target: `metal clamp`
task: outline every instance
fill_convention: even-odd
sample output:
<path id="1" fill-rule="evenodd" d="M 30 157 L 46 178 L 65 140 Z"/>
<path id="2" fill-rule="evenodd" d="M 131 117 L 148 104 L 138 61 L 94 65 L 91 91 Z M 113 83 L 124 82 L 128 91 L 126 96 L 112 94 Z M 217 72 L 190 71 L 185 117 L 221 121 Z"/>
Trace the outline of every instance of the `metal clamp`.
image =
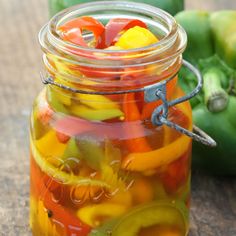
<path id="1" fill-rule="evenodd" d="M 193 128 L 194 133 L 174 123 L 167 119 L 168 115 L 168 108 L 177 104 L 181 103 L 190 99 L 196 95 L 199 92 L 203 85 L 203 80 L 201 75 L 199 71 L 193 65 L 188 62 L 184 60 L 183 65 L 185 66 L 197 76 L 198 83 L 194 90 L 188 94 L 182 97 L 175 99 L 171 101 L 167 101 L 166 94 L 166 86 L 167 82 L 163 80 L 163 82 L 158 84 L 145 87 L 145 102 L 151 102 L 159 99 L 162 101 L 162 105 L 159 106 L 153 111 L 151 119 L 153 124 L 158 126 L 165 125 L 178 131 L 188 136 L 197 141 L 209 146 L 214 147 L 216 146 L 216 142 L 212 138 L 199 128 L 195 125 Z"/>

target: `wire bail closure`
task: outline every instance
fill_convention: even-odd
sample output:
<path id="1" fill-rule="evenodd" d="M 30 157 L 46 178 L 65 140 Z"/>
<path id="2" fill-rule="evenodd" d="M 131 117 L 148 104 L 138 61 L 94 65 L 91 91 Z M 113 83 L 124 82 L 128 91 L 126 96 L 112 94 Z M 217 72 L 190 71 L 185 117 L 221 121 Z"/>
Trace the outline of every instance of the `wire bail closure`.
<path id="1" fill-rule="evenodd" d="M 198 127 L 194 125 L 193 128 L 194 133 L 174 123 L 167 119 L 168 115 L 168 111 L 169 107 L 173 106 L 186 101 L 197 95 L 201 89 L 203 85 L 203 80 L 201 74 L 197 68 L 196 68 L 190 63 L 183 59 L 183 65 L 189 69 L 197 77 L 198 83 L 196 87 L 188 94 L 182 97 L 175 99 L 171 101 L 167 101 L 166 92 L 166 86 L 168 82 L 174 78 L 178 74 L 175 74 L 171 77 L 165 80 L 142 88 L 126 90 L 112 91 L 91 91 L 87 90 L 77 89 L 67 86 L 60 84 L 54 81 L 52 77 L 48 76 L 44 76 L 42 73 L 40 74 L 41 78 L 43 84 L 50 84 L 69 91 L 76 93 L 96 95 L 105 95 L 120 94 L 140 92 L 144 92 L 144 98 L 146 102 L 152 102 L 158 100 L 162 100 L 162 105 L 161 105 L 154 109 L 151 119 L 153 124 L 158 126 L 165 125 L 176 130 L 181 133 L 186 135 L 190 137 L 194 140 L 211 147 L 215 147 L 217 145 L 215 141 L 208 135 L 202 130 Z"/>
<path id="2" fill-rule="evenodd" d="M 168 108 L 175 105 L 186 101 L 198 94 L 201 89 L 203 85 L 203 80 L 201 74 L 198 69 L 188 62 L 183 59 L 183 65 L 189 69 L 190 71 L 194 73 L 197 78 L 198 82 L 197 87 L 188 94 L 182 97 L 175 99 L 171 101 L 167 101 L 166 94 L 166 81 L 163 81 L 163 84 L 159 84 L 158 86 L 155 86 L 155 89 L 151 86 L 145 90 L 145 101 L 148 102 L 154 101 L 158 99 L 162 100 L 162 105 L 159 106 L 153 111 L 151 119 L 153 124 L 158 126 L 165 125 L 176 130 L 181 133 L 182 133 L 203 144 L 209 146 L 214 147 L 218 144 L 208 135 L 202 130 L 198 127 L 194 125 L 193 128 L 194 133 L 174 123 L 167 119 L 168 113 Z"/>

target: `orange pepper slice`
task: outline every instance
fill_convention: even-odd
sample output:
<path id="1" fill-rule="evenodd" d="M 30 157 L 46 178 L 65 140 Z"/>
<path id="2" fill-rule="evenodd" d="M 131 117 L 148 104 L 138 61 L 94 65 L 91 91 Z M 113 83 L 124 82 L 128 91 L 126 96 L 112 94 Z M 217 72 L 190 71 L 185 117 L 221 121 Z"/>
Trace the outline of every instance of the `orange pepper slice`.
<path id="1" fill-rule="evenodd" d="M 168 145 L 159 149 L 153 151 L 141 153 L 132 153 L 127 156 L 126 157 L 123 162 L 122 165 L 123 168 L 128 170 L 137 171 L 145 171 L 151 169 L 160 167 L 164 165 L 166 165 L 179 158 L 186 151 L 190 144 L 191 140 L 190 138 L 184 135 L 183 135 L 175 141 Z"/>
<path id="2" fill-rule="evenodd" d="M 140 125 L 137 124 L 133 127 L 131 123 L 129 127 L 129 128 L 124 131 L 130 133 L 132 133 L 134 136 L 139 138 L 127 139 L 126 142 L 127 146 L 130 152 L 146 152 L 151 150 L 151 148 L 148 143 L 145 137 L 145 131 L 142 124 L 140 122 Z M 133 93 L 128 93 L 124 95 L 123 109 L 125 116 L 125 121 L 140 121 L 141 120 L 141 116 L 137 105 L 135 101 L 135 94 Z"/>
<path id="3" fill-rule="evenodd" d="M 177 159 L 185 153 L 189 147 L 191 143 L 191 139 L 186 135 L 182 135 L 171 143 L 159 149 L 145 152 L 141 153 L 142 152 L 135 152 L 131 153 L 125 157 L 122 163 L 122 168 L 127 170 L 138 171 L 145 171 L 151 169 L 158 168 L 162 166 L 167 165 Z M 190 122 L 192 118 L 191 113 L 191 107 L 187 102 L 176 105 L 176 108 L 181 110 L 182 113 L 188 117 Z M 184 93 L 180 90 L 182 89 L 177 89 L 175 94 L 177 98 Z M 191 121 L 188 129 L 191 130 L 192 128 L 192 123 Z M 134 144 L 137 145 L 139 144 Z"/>

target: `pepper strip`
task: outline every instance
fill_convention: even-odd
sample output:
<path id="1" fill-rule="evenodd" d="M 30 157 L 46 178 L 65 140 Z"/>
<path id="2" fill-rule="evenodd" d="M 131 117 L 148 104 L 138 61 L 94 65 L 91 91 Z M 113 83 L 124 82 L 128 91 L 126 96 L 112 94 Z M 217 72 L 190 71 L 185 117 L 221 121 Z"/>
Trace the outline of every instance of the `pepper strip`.
<path id="1" fill-rule="evenodd" d="M 128 49 L 141 48 L 158 42 L 158 40 L 154 34 L 152 32 L 145 28 L 138 26 L 136 26 L 129 29 L 124 33 L 120 36 L 119 40 L 115 43 L 115 45 L 124 49 Z"/>
<path id="2" fill-rule="evenodd" d="M 77 215 L 80 219 L 81 219 L 87 224 L 92 227 L 96 227 L 100 222 L 99 217 L 101 220 L 101 217 L 107 217 L 112 218 L 117 217 L 123 214 L 127 211 L 127 206 L 121 204 L 107 203 L 100 203 L 102 204 L 97 204 L 89 205 L 78 210 Z"/>
<path id="3" fill-rule="evenodd" d="M 183 135 L 175 141 L 165 147 L 153 151 L 142 153 L 132 153 L 127 156 L 124 160 L 122 164 L 122 168 L 129 170 L 136 171 L 145 171 L 149 169 L 157 168 L 168 164 L 177 159 L 186 151 L 190 143 L 191 139 L 188 137 L 184 135 Z"/>
<path id="4" fill-rule="evenodd" d="M 177 159 L 185 153 L 189 146 L 191 142 L 191 140 L 188 136 L 184 135 L 181 135 L 180 137 L 170 144 L 159 149 L 147 152 L 140 153 L 136 151 L 136 152 L 131 153 L 127 156 L 125 157 L 123 162 L 122 163 L 122 168 L 123 168 L 127 170 L 140 171 L 145 171 L 149 169 L 157 168 L 168 164 Z M 185 102 L 177 105 L 175 106 L 182 111 L 184 115 L 186 115 L 189 119 L 189 121 L 191 121 L 191 109 L 189 104 Z M 176 92 L 175 96 L 183 95 L 183 92 L 179 89 L 177 89 Z M 190 122 L 189 127 L 188 129 L 191 130 L 192 128 L 192 122 Z M 138 145 L 142 145 L 140 144 L 135 144 Z"/>
<path id="5" fill-rule="evenodd" d="M 135 26 L 139 26 L 145 28 L 147 28 L 147 25 L 143 22 L 139 20 L 135 19 L 118 18 L 114 18 L 109 21 L 105 27 L 105 29 L 102 34 L 98 37 L 97 42 L 96 48 L 98 48 L 102 49 L 111 46 L 115 39 L 121 31 L 130 29 L 131 28 Z"/>
<path id="6" fill-rule="evenodd" d="M 73 234 L 78 233 L 82 236 L 86 236 L 89 233 L 91 229 L 90 226 L 89 226 L 83 222 L 78 218 L 69 210 L 65 208 L 57 203 L 54 202 L 50 194 L 49 193 L 51 192 L 46 192 L 48 193 L 43 196 L 43 202 L 45 206 L 48 210 L 52 211 L 52 217 L 51 217 L 53 222 L 61 222 L 65 227 L 65 228 L 67 235 L 75 235 Z"/>
<path id="7" fill-rule="evenodd" d="M 140 234 L 140 230 L 150 227 L 155 226 L 177 226 L 182 235 L 185 235 L 187 231 L 187 225 L 188 211 L 186 207 L 182 202 L 178 201 L 164 200 L 160 200 L 146 204 L 140 205 L 133 209 L 125 215 L 119 219 L 118 223 L 116 223 L 112 230 L 112 236 L 135 236 Z M 165 235 L 163 234 L 154 234 L 157 235 Z"/>
<path id="8" fill-rule="evenodd" d="M 97 110 L 85 105 L 79 104 L 72 104 L 69 108 L 72 114 L 84 119 L 88 120 L 92 120 L 101 121 L 111 119 L 118 117 L 122 117 L 123 115 L 122 111 L 117 108 L 106 109 L 97 109 Z"/>
<path id="9" fill-rule="evenodd" d="M 145 131 L 142 124 L 141 123 L 141 115 L 137 106 L 135 99 L 135 94 L 133 93 L 128 93 L 124 95 L 123 109 L 125 116 L 125 121 L 140 121 L 140 122 L 139 126 L 137 123 L 134 127 L 131 123 L 130 126 L 125 129 L 125 132 L 130 133 L 132 133 L 134 137 L 139 137 L 137 138 L 128 139 L 127 138 L 126 143 L 130 152 L 147 152 L 152 150 L 147 141 L 145 137 Z"/>
<path id="10" fill-rule="evenodd" d="M 98 38 L 103 32 L 105 28 L 104 27 L 100 22 L 93 18 L 88 16 L 84 16 L 77 18 L 67 22 L 58 28 L 62 31 L 62 37 L 63 39 L 78 45 L 88 47 L 82 36 L 82 30 L 87 30 L 92 31 L 96 40 L 98 39 Z"/>
<path id="11" fill-rule="evenodd" d="M 51 129 L 45 135 L 39 139 L 35 141 L 35 145 L 38 150 L 44 155 L 55 157 L 59 157 L 62 156 L 66 149 L 66 144 L 59 141 L 58 137 L 57 139 L 56 131 L 55 131 Z"/>
<path id="12" fill-rule="evenodd" d="M 108 109 L 106 110 L 113 109 L 119 109 L 119 105 L 118 104 L 107 97 L 103 95 L 97 95 L 99 94 L 94 95 L 90 94 L 86 94 L 76 93 L 75 96 L 82 104 L 97 110 Z"/>

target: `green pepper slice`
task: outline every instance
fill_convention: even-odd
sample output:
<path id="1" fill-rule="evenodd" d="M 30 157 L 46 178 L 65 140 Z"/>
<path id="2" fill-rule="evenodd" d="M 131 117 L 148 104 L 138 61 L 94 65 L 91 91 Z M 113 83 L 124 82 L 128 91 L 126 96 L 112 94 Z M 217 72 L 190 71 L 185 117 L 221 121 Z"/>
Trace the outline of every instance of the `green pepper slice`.
<path id="1" fill-rule="evenodd" d="M 140 230 L 144 228 L 150 227 L 155 225 L 162 226 L 168 226 L 172 227 L 175 226 L 181 231 L 181 235 L 186 235 L 187 229 L 187 209 L 182 202 L 164 200 L 162 201 L 154 202 L 140 206 L 135 209 L 120 219 L 113 229 L 112 236 L 137 236 Z"/>
<path id="2" fill-rule="evenodd" d="M 168 200 L 162 200 L 138 206 L 131 211 L 127 214 L 122 217 L 115 220 L 109 221 L 105 224 L 99 228 L 90 232 L 89 236 L 106 236 L 110 233 L 114 236 L 135 236 L 139 235 L 140 231 L 146 228 L 156 226 L 164 227 L 177 228 L 179 233 L 179 235 L 183 236 L 187 234 L 188 223 L 188 210 L 184 203 L 180 201 Z"/>

